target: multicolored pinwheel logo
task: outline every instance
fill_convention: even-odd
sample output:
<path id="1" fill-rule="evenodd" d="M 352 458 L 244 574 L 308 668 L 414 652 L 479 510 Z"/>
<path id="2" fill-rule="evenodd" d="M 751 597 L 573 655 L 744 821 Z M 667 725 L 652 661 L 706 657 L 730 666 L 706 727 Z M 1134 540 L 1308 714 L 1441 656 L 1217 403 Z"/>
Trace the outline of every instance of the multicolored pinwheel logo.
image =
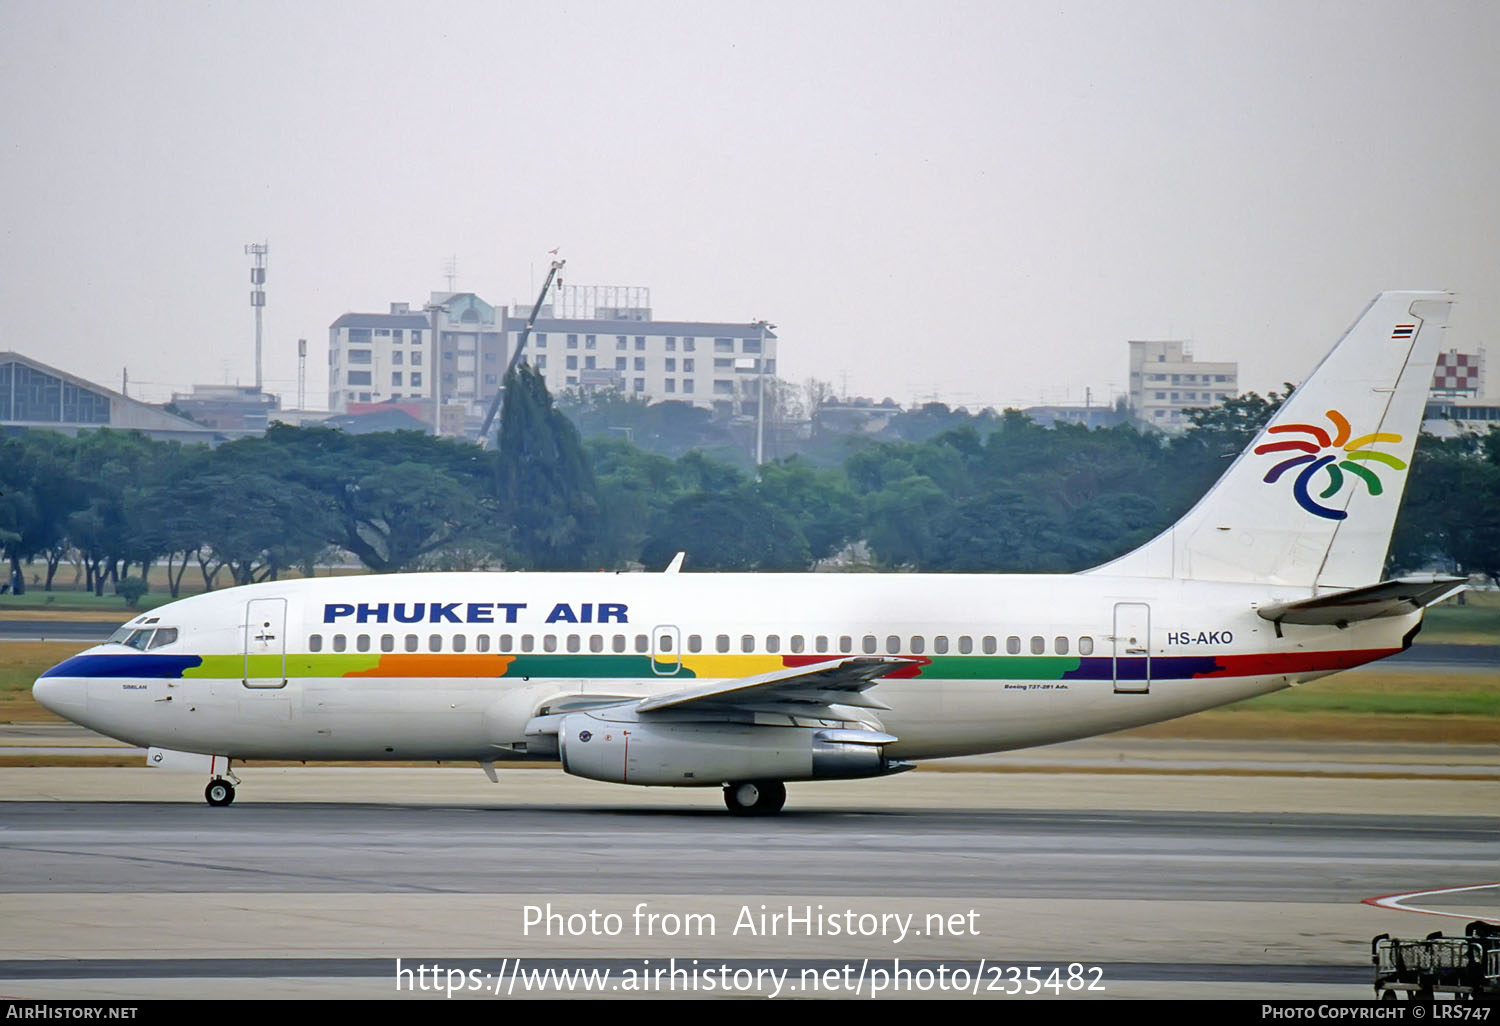
<path id="1" fill-rule="evenodd" d="M 1408 464 L 1389 453 L 1366 450 L 1368 446 L 1383 442 L 1398 443 L 1403 438 L 1399 434 L 1375 432 L 1352 439 L 1349 421 L 1335 409 L 1325 412 L 1335 431 L 1332 437 L 1324 428 L 1307 424 L 1283 424 L 1269 427 L 1268 434 L 1302 433 L 1311 437 L 1307 440 L 1290 440 L 1264 443 L 1253 449 L 1256 454 L 1299 452 L 1303 454 L 1278 463 L 1267 472 L 1263 481 L 1273 484 L 1294 467 L 1304 467 L 1293 482 L 1293 496 L 1303 509 L 1319 517 L 1334 520 L 1344 520 L 1348 511 L 1322 505 L 1313 499 L 1311 491 L 1315 477 L 1324 470 L 1328 476 L 1328 484 L 1317 497 L 1325 500 L 1336 495 L 1345 485 L 1345 471 L 1364 482 L 1370 495 L 1380 495 L 1383 491 L 1382 483 L 1372 468 L 1363 464 L 1370 462 L 1382 463 L 1398 471 L 1404 470 Z M 1321 455 L 1325 449 L 1342 449 L 1343 460 L 1338 453 Z"/>

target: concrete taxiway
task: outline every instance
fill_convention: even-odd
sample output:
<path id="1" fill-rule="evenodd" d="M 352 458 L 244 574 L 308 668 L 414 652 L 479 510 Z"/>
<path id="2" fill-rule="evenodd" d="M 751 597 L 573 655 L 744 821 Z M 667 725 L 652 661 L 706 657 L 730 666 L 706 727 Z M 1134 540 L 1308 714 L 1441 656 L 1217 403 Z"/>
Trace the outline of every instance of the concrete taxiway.
<path id="1" fill-rule="evenodd" d="M 1500 750 L 1492 745 L 1279 740 L 1245 741 L 1195 739 L 1168 740 L 1122 736 L 1106 736 L 1028 749 L 926 763 L 923 771 L 1065 771 L 1192 774 L 1209 773 L 1359 777 L 1425 777 L 1460 780 L 1500 780 Z M 38 722 L 30 723 L 0 723 L 0 757 L 37 759 L 85 756 L 145 762 L 146 750 L 69 723 Z"/>
<path id="2" fill-rule="evenodd" d="M 1105 991 L 1074 996 L 1370 997 L 1369 938 L 1380 932 L 1416 937 L 1481 915 L 1500 919 L 1500 886 L 1431 896 L 1418 913 L 1363 903 L 1391 893 L 1496 883 L 1500 878 L 1500 785 L 1492 780 L 1097 772 L 921 772 L 878 781 L 791 785 L 787 814 L 769 821 L 728 818 L 716 791 L 634 790 L 569 778 L 555 770 L 510 770 L 493 786 L 476 769 L 246 768 L 235 806 L 208 809 L 197 778 L 143 769 L 0 769 L 0 993 L 25 997 L 387 996 L 397 993 L 396 959 L 502 978 L 507 966 L 625 971 L 671 959 L 742 970 L 852 965 L 963 966 L 988 981 L 971 996 L 994 996 L 995 967 L 1097 965 Z M 792 926 L 735 930 L 746 915 L 791 913 Z M 550 905 L 561 926 L 527 925 Z M 697 933 L 666 928 L 693 920 Z M 831 917 L 852 928 L 829 934 Z M 807 915 L 821 932 L 796 926 Z"/>

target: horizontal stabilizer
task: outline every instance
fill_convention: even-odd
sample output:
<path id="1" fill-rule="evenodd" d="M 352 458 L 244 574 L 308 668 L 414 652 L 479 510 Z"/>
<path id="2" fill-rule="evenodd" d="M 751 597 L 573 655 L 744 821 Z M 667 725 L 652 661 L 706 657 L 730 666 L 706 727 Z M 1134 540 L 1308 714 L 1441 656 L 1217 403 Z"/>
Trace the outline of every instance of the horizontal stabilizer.
<path id="1" fill-rule="evenodd" d="M 1436 603 L 1462 589 L 1467 582 L 1464 578 L 1430 575 L 1403 578 L 1301 600 L 1262 606 L 1257 611 L 1262 618 L 1278 623 L 1345 626 L 1350 622 L 1403 615 Z"/>
<path id="2" fill-rule="evenodd" d="M 749 701 L 805 702 L 822 705 L 833 698 L 846 704 L 870 708 L 886 708 L 883 704 L 868 699 L 860 700 L 859 693 L 872 686 L 882 677 L 912 664 L 914 660 L 894 657 L 852 656 L 747 677 L 725 679 L 647 699 L 635 707 L 642 713 L 689 706 L 742 706 Z"/>

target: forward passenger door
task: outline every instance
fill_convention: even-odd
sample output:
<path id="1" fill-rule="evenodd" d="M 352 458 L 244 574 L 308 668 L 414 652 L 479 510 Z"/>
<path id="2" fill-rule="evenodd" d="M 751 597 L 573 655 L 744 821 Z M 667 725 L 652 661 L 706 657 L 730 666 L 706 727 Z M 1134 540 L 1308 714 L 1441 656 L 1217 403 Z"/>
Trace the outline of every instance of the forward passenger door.
<path id="1" fill-rule="evenodd" d="M 244 653 L 243 684 L 248 687 L 265 688 L 280 688 L 286 684 L 286 646 L 285 633 L 287 606 L 285 598 L 269 598 L 249 600 L 246 607 L 244 631 Z"/>

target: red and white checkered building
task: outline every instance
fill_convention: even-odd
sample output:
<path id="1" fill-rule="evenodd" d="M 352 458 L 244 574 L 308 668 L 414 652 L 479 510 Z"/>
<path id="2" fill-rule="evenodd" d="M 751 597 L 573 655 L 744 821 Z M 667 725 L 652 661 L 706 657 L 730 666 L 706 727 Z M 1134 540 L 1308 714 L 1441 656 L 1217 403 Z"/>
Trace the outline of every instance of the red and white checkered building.
<path id="1" fill-rule="evenodd" d="M 1464 353 L 1453 350 L 1438 354 L 1431 392 L 1435 395 L 1451 396 L 1459 393 L 1475 396 L 1483 393 L 1483 374 L 1484 354 L 1482 350 L 1476 353 Z"/>
<path id="2" fill-rule="evenodd" d="M 1441 437 L 1450 437 L 1463 432 L 1485 433 L 1492 426 L 1500 426 L 1500 407 L 1495 397 L 1486 395 L 1485 350 L 1478 347 L 1476 352 L 1465 353 L 1453 350 L 1439 354 L 1422 428 Z"/>

